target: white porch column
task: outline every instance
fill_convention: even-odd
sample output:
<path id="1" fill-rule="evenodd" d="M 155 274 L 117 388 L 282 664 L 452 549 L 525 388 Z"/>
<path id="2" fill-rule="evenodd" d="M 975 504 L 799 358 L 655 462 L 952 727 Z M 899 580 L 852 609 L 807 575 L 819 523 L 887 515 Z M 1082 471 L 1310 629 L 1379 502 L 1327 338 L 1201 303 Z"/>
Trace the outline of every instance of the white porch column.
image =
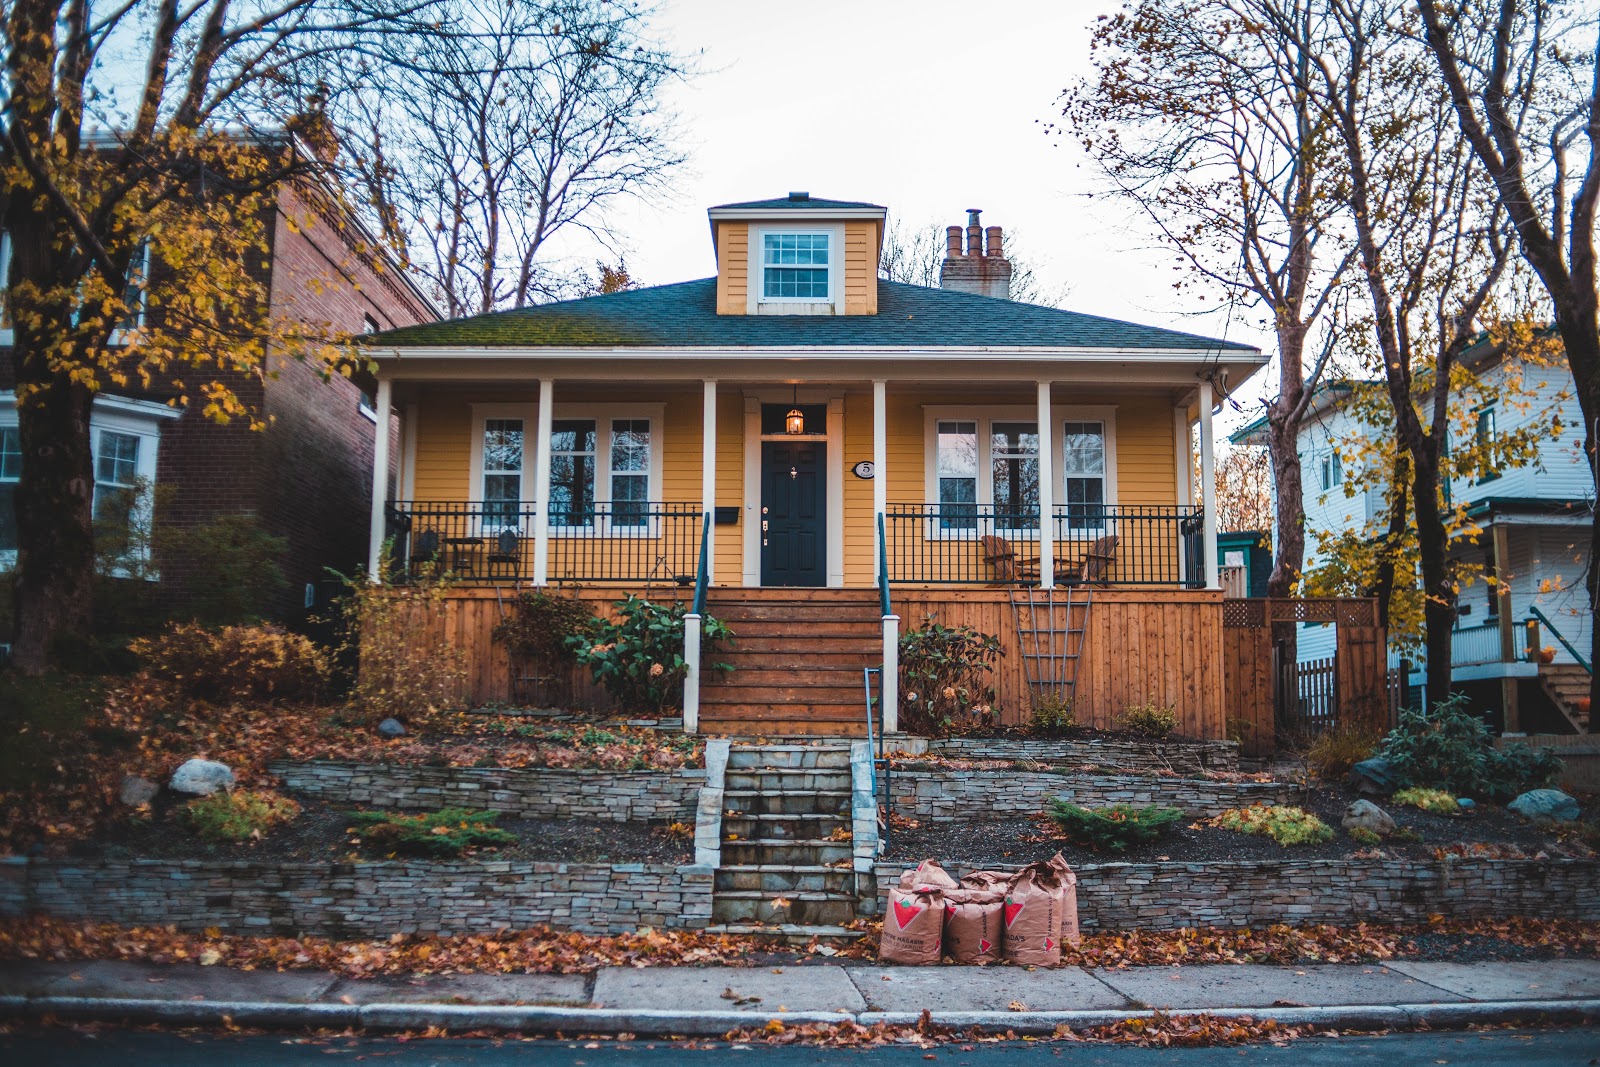
<path id="1" fill-rule="evenodd" d="M 1175 450 L 1176 503 L 1180 510 L 1191 508 L 1195 505 L 1194 495 L 1190 427 L 1187 403 L 1178 403 L 1173 407 L 1173 419 Z M 1180 535 L 1178 539 L 1179 574 L 1186 582 L 1191 573 L 1188 555 L 1189 547 L 1187 539 Z"/>
<path id="2" fill-rule="evenodd" d="M 1048 590 L 1054 588 L 1054 554 L 1053 443 L 1051 401 L 1051 382 L 1042 381 L 1037 384 L 1038 466 L 1038 495 L 1040 511 L 1039 560 L 1042 589 Z"/>
<path id="3" fill-rule="evenodd" d="M 688 734 L 698 733 L 698 712 L 700 699 L 702 616 L 692 612 L 684 615 L 684 654 L 686 673 L 684 681 L 682 714 L 684 732 Z"/>
<path id="4" fill-rule="evenodd" d="M 877 553 L 877 524 L 883 520 L 886 513 L 887 495 L 886 472 L 887 450 L 886 403 L 886 380 L 873 380 L 873 479 L 874 529 L 872 535 L 875 557 Z"/>
<path id="5" fill-rule="evenodd" d="M 704 515 L 712 516 L 711 536 L 707 539 L 706 550 L 707 569 L 706 582 L 708 586 L 714 583 L 715 573 L 715 522 L 714 518 L 716 495 L 716 448 L 717 382 L 713 379 L 705 379 L 703 384 L 702 467 L 702 506 Z"/>
<path id="6" fill-rule="evenodd" d="M 377 383 L 376 402 L 376 416 L 369 537 L 369 559 L 368 572 L 371 582 L 381 582 L 382 549 L 385 536 L 385 508 L 387 497 L 390 460 L 390 429 L 392 402 L 392 382 L 385 378 L 380 378 Z"/>
<path id="7" fill-rule="evenodd" d="M 884 658 L 880 689 L 882 704 L 882 729 L 885 734 L 898 733 L 898 641 L 900 617 L 894 613 L 882 617 Z"/>
<path id="8" fill-rule="evenodd" d="M 1204 510 L 1203 527 L 1203 560 L 1206 588 L 1210 590 L 1221 589 L 1217 553 L 1217 503 L 1216 499 L 1213 418 L 1213 386 L 1208 380 L 1199 385 L 1199 410 L 1200 422 L 1202 506 Z"/>
<path id="9" fill-rule="evenodd" d="M 534 523 L 535 546 L 533 580 L 537 587 L 548 583 L 550 514 L 550 456 L 553 415 L 553 379 L 545 378 L 540 380 L 536 435 L 534 485 L 534 501 L 537 512 Z"/>

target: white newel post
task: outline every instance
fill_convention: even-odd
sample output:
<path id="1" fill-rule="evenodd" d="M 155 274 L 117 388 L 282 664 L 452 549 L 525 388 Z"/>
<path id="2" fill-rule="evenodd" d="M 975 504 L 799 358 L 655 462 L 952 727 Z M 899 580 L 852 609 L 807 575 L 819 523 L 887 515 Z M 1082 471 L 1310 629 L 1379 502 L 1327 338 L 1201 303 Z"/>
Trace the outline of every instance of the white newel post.
<path id="1" fill-rule="evenodd" d="M 1203 560 L 1206 588 L 1210 590 L 1220 589 L 1219 562 L 1217 556 L 1217 538 L 1218 526 L 1215 477 L 1213 417 L 1213 387 L 1209 381 L 1203 381 L 1199 388 L 1199 405 L 1201 448 L 1201 482 L 1203 517 Z"/>
<path id="2" fill-rule="evenodd" d="M 706 544 L 707 573 L 705 579 L 708 588 L 714 582 L 715 570 L 716 443 L 717 380 L 706 379 L 703 383 L 702 470 L 702 502 L 703 514 L 712 517 L 711 535 Z M 702 531 L 706 528 L 702 519 Z"/>
<path id="3" fill-rule="evenodd" d="M 553 421 L 553 379 L 540 379 L 536 429 L 534 484 L 534 505 L 536 509 L 534 524 L 535 549 L 534 554 L 534 585 L 539 586 L 547 585 L 549 564 L 550 500 L 550 455 Z"/>
<path id="4" fill-rule="evenodd" d="M 376 401 L 376 417 L 370 520 L 368 573 L 371 581 L 381 582 L 382 550 L 385 535 L 385 511 L 390 461 L 390 427 L 392 403 L 392 385 L 391 380 L 380 378 L 377 384 Z"/>
<path id="5" fill-rule="evenodd" d="M 1176 491 L 1176 502 L 1181 514 L 1194 506 L 1192 459 L 1190 426 L 1186 404 L 1174 405 L 1173 415 L 1175 451 Z M 1192 573 L 1188 556 L 1189 546 L 1186 538 L 1180 535 L 1178 539 L 1179 573 L 1187 581 Z"/>
<path id="6" fill-rule="evenodd" d="M 1042 589 L 1048 590 L 1054 588 L 1054 556 L 1053 443 L 1051 403 L 1051 382 L 1042 381 L 1037 384 L 1038 468 L 1038 494 L 1040 513 L 1039 548 L 1040 583 Z"/>
<path id="7" fill-rule="evenodd" d="M 682 716 L 684 732 L 688 734 L 698 733 L 698 714 L 700 698 L 702 616 L 692 612 L 684 616 L 684 655 L 686 667 L 686 675 L 684 680 Z"/>
<path id="8" fill-rule="evenodd" d="M 883 630 L 884 658 L 880 689 L 882 704 L 882 728 L 885 734 L 898 733 L 898 637 L 900 617 L 892 614 L 882 617 Z"/>

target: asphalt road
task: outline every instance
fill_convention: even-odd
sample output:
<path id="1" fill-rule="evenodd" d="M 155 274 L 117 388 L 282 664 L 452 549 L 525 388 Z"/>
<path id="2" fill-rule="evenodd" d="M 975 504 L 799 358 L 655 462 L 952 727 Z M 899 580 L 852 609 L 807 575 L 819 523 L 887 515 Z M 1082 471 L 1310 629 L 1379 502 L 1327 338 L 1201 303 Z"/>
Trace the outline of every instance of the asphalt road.
<path id="1" fill-rule="evenodd" d="M 1165 1049 L 1062 1043 L 977 1045 L 970 1052 L 949 1044 L 929 1050 L 908 1046 L 862 1050 L 792 1047 L 731 1048 L 721 1041 L 709 1049 L 662 1042 L 596 1043 L 446 1039 L 403 1042 L 382 1038 L 299 1039 L 280 1035 L 225 1037 L 113 1030 L 90 1034 L 57 1028 L 0 1034 L 0 1063 L 9 1067 L 107 1065 L 118 1067 L 276 1067 L 286 1064 L 360 1062 L 399 1067 L 470 1064 L 535 1064 L 556 1067 L 602 1067 L 628 1064 L 673 1067 L 753 1059 L 784 1067 L 827 1064 L 900 1065 L 935 1063 L 978 1066 L 1047 1063 L 1125 1067 L 1205 1067 L 1275 1065 L 1287 1067 L 1345 1067 L 1449 1064 L 1460 1067 L 1600 1065 L 1600 1030 L 1591 1028 L 1473 1033 L 1421 1033 L 1299 1041 L 1287 1046 L 1256 1045 L 1189 1049 Z"/>

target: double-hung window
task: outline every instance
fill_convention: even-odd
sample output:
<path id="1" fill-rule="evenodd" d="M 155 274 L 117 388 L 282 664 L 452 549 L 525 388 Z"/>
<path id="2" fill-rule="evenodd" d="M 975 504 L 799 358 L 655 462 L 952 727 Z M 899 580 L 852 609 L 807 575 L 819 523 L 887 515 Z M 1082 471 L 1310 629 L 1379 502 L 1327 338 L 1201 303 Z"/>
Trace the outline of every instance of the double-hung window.
<path id="1" fill-rule="evenodd" d="M 596 421 L 592 419 L 557 419 L 552 422 L 550 465 L 550 523 L 557 527 L 585 527 L 592 524 L 594 515 L 596 454 Z"/>
<path id="2" fill-rule="evenodd" d="M 1096 529 L 1105 526 L 1106 485 L 1107 473 L 1105 431 L 1104 423 L 1096 421 L 1068 421 L 1063 424 L 1062 447 L 1063 502 L 1066 507 L 1067 526 L 1073 529 Z"/>
<path id="3" fill-rule="evenodd" d="M 1476 424 L 1476 442 L 1479 451 L 1482 473 L 1478 481 L 1485 482 L 1500 478 L 1500 472 L 1496 469 L 1494 452 L 1497 436 L 1496 411 L 1493 407 L 1486 407 L 1478 413 Z"/>
<path id="4" fill-rule="evenodd" d="M 824 303 L 830 302 L 831 234 L 779 232 L 762 234 L 762 291 L 764 300 L 790 301 Z"/>
<path id="5" fill-rule="evenodd" d="M 609 529 L 628 532 L 649 526 L 650 500 L 654 456 L 653 423 L 649 417 L 556 418 L 552 423 L 551 470 L 551 523 L 555 527 L 580 528 L 594 526 L 597 513 Z"/>
<path id="6" fill-rule="evenodd" d="M 523 490 L 525 424 L 522 418 L 489 418 L 484 420 L 482 469 L 483 473 L 483 515 L 485 523 L 496 528 L 518 526 Z"/>
<path id="7" fill-rule="evenodd" d="M 1324 455 L 1321 461 L 1320 479 L 1322 491 L 1327 492 L 1341 484 L 1343 480 L 1340 456 L 1337 451 L 1331 451 Z"/>
<path id="8" fill-rule="evenodd" d="M 142 525 L 139 479 L 141 438 L 134 434 L 102 429 L 96 435 L 94 487 L 92 505 L 92 516 L 95 526 L 98 554 L 113 566 L 128 566 L 140 547 L 138 538 Z"/>
<path id="9" fill-rule="evenodd" d="M 996 421 L 991 424 L 990 441 L 990 460 L 996 528 L 1009 530 L 1036 530 L 1039 525 L 1039 436 L 1037 422 L 1006 422 Z"/>
<path id="10" fill-rule="evenodd" d="M 1036 422 L 977 419 L 938 419 L 935 424 L 935 440 L 938 505 L 937 529 L 941 531 L 968 531 L 989 530 L 1036 531 L 1039 525 L 1038 464 L 1039 435 Z"/>
<path id="11" fill-rule="evenodd" d="M 939 527 L 944 530 L 971 530 L 976 528 L 978 515 L 978 425 L 976 421 L 942 420 L 937 423 L 937 454 Z"/>
<path id="12" fill-rule="evenodd" d="M 612 505 L 612 527 L 641 527 L 647 525 L 648 511 L 650 459 L 650 423 L 648 419 L 612 419 L 610 426 L 610 490 Z"/>
<path id="13" fill-rule="evenodd" d="M 0 426 L 0 553 L 14 554 L 18 547 L 18 535 L 15 510 L 15 493 L 21 470 L 21 452 L 18 426 Z"/>

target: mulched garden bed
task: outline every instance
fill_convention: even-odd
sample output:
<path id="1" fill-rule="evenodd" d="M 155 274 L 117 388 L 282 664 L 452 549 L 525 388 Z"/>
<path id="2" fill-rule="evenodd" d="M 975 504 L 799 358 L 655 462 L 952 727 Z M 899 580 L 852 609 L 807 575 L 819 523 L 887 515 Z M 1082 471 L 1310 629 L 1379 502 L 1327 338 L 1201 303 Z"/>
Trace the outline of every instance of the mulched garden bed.
<path id="1" fill-rule="evenodd" d="M 181 802 L 159 800 L 147 818 L 128 820 L 114 831 L 73 845 L 69 854 L 75 857 L 271 862 L 343 862 L 382 859 L 386 856 L 351 844 L 349 806 L 302 799 L 300 815 L 288 824 L 275 827 L 256 842 L 213 842 L 202 839 L 184 822 Z M 683 865 L 692 861 L 692 842 L 664 837 L 659 824 L 590 820 L 524 819 L 502 816 L 493 824 L 517 836 L 517 844 L 468 852 L 466 859 L 590 863 L 635 863 Z"/>
<path id="2" fill-rule="evenodd" d="M 1072 866 L 1112 862 L 1198 862 L 1283 859 L 1288 860 L 1343 858 L 1356 854 L 1371 855 L 1373 847 L 1354 842 L 1339 825 L 1344 811 L 1357 794 L 1343 787 L 1313 786 L 1300 806 L 1318 816 L 1336 832 L 1334 838 L 1326 843 L 1280 846 L 1268 837 L 1182 823 L 1162 838 L 1118 852 L 1089 850 L 1066 841 L 1055 823 L 1042 815 L 971 822 L 922 822 L 912 827 L 897 817 L 884 862 L 912 864 L 931 857 L 947 865 L 1015 866 L 1043 859 L 1059 850 Z M 1484 804 L 1462 816 L 1437 815 L 1378 800 L 1401 828 L 1415 831 L 1420 841 L 1389 840 L 1378 846 L 1387 854 L 1412 858 L 1433 858 L 1438 849 L 1465 844 L 1468 854 L 1537 855 L 1588 857 L 1593 853 L 1572 834 L 1534 826 L 1502 808 Z"/>

